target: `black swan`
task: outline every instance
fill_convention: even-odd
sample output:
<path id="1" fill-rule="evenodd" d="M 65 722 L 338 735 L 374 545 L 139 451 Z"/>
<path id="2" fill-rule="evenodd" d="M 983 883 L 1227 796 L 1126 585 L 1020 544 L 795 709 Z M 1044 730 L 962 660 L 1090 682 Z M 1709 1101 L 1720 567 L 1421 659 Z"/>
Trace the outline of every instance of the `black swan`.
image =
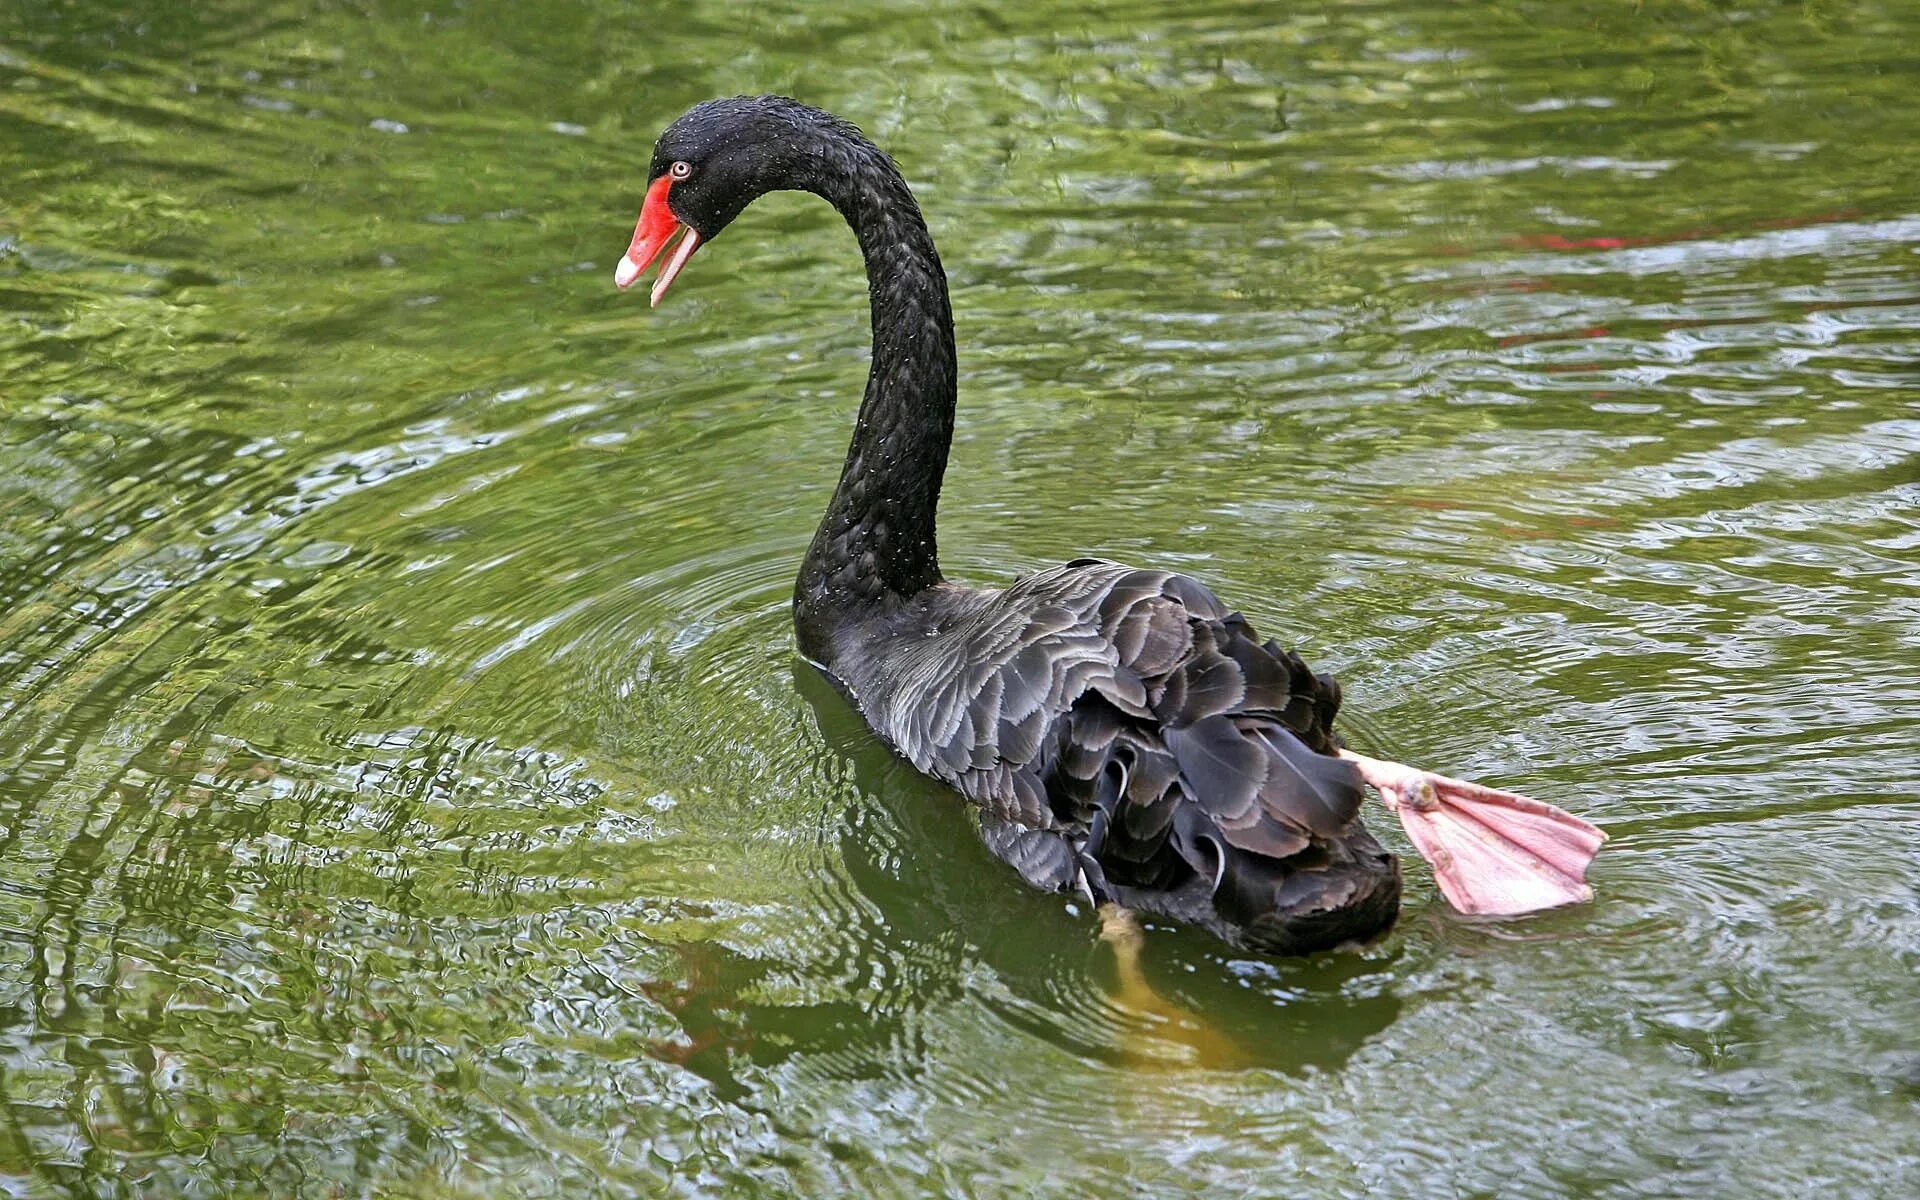
<path id="1" fill-rule="evenodd" d="M 1083 558 L 991 591 L 946 581 L 936 556 L 936 508 L 953 430 L 957 374 L 947 279 L 917 204 L 893 161 L 846 121 L 784 97 L 740 97 L 700 103 L 658 138 L 637 229 L 615 277 L 626 290 L 683 229 L 651 290 L 656 305 L 694 253 L 767 191 L 808 190 L 832 203 L 856 233 L 869 277 L 872 344 L 870 375 L 840 481 L 799 572 L 793 604 L 799 647 L 898 754 L 977 804 L 985 843 L 1034 886 L 1198 925 L 1241 947 L 1286 955 L 1367 939 L 1391 927 L 1400 905 L 1400 869 L 1359 820 L 1364 780 L 1397 812 L 1450 902 L 1465 912 L 1515 913 L 1591 898 L 1583 875 L 1605 834 L 1549 805 L 1346 751 L 1332 731 L 1341 691 L 1190 577 Z"/>

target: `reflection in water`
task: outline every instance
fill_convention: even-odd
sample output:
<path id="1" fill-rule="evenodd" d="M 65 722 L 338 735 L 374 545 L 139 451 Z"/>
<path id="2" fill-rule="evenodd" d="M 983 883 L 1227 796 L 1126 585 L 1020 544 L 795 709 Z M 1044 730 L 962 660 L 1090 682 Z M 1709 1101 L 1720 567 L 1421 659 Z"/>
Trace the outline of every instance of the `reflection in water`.
<path id="1" fill-rule="evenodd" d="M 664 23 L 653 6 L 18 3 L 0 51 L 0 1187 L 24 1195 L 1405 1195 L 1887 1195 L 1911 1192 L 1920 918 L 1913 645 L 1920 640 L 1920 194 L 1900 171 L 1915 120 L 1902 5 L 1219 5 L 693 6 Z M 1356 746 L 1510 786 L 1595 817 L 1614 835 L 1590 907 L 1495 923 L 1453 917 L 1414 867 L 1404 921 L 1380 947 L 1298 963 L 1236 959 L 1199 934 L 1150 929 L 1135 994 L 1084 909 L 1027 891 L 981 849 L 964 806 L 889 758 L 839 700 L 794 674 L 786 597 L 843 450 L 867 351 L 855 249 L 833 214 L 808 197 L 771 198 L 707 251 L 658 314 L 608 288 L 652 134 L 696 99 L 773 88 L 855 116 L 906 165 L 951 269 L 964 384 L 941 539 L 953 575 L 989 583 L 1085 553 L 1191 570 L 1344 678 Z"/>

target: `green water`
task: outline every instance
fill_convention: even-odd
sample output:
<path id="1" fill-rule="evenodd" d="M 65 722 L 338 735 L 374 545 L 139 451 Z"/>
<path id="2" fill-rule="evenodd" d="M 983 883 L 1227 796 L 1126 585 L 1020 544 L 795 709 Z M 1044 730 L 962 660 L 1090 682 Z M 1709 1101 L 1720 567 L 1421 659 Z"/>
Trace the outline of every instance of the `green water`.
<path id="1" fill-rule="evenodd" d="M 983 4 L 936 13 L 905 4 L 7 3 L 0 7 L 0 1187 L 19 1196 L 1900 1196 L 1920 1194 L 1920 11 L 1913 3 Z M 990 582 L 1085 553 L 1187 569 L 1345 679 L 1354 744 L 1534 793 L 1608 827 L 1593 906 L 1491 923 L 1452 915 L 1416 863 L 1400 929 L 1368 952 L 1289 962 L 1240 959 L 1200 934 L 1154 931 L 1145 969 L 1177 1016 L 1129 1003 L 1085 910 L 1026 890 L 977 845 L 965 810 L 889 758 L 792 656 L 789 584 L 838 465 L 865 372 L 864 290 L 852 237 L 816 199 L 770 197 L 697 257 L 660 311 L 612 289 L 657 129 L 702 97 L 781 90 L 852 116 L 903 162 L 952 273 L 964 394 L 941 536 L 950 575 Z"/>

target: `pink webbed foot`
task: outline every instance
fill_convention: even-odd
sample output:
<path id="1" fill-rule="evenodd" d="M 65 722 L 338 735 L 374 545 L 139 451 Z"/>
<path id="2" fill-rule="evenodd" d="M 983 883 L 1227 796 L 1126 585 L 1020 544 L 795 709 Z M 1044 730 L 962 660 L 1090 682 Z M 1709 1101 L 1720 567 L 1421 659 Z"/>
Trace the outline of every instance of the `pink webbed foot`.
<path id="1" fill-rule="evenodd" d="M 1608 837 L 1599 828 L 1554 806 L 1518 795 L 1342 750 L 1398 817 L 1417 850 L 1431 865 L 1442 893 L 1457 910 L 1469 914 L 1514 915 L 1593 899 L 1585 880 L 1586 868 Z"/>

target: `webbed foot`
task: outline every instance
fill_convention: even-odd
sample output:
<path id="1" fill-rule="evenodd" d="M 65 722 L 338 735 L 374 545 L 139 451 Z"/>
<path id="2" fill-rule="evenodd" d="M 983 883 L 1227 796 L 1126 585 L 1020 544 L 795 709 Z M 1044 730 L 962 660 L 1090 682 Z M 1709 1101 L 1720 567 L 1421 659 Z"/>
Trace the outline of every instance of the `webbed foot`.
<path id="1" fill-rule="evenodd" d="M 1432 865 L 1436 881 L 1449 903 L 1468 914 L 1514 915 L 1593 899 L 1585 877 L 1587 867 L 1608 836 L 1596 826 L 1558 808 L 1530 798 L 1343 750 L 1340 756 L 1353 762 L 1396 814 L 1419 853 Z"/>

